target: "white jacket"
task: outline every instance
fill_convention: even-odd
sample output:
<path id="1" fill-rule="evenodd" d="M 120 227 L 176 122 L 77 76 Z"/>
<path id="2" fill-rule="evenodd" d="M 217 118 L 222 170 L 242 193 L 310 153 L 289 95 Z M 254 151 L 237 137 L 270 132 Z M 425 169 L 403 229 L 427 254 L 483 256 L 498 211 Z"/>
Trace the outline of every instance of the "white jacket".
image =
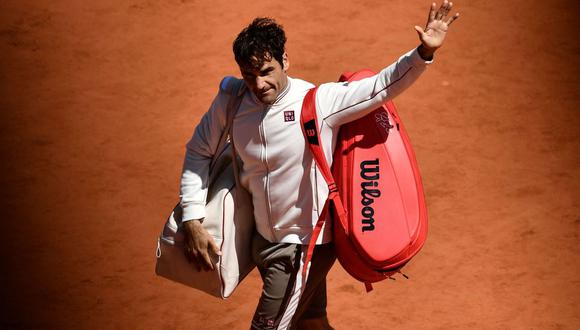
<path id="1" fill-rule="evenodd" d="M 233 123 L 233 139 L 237 152 L 243 163 L 240 179 L 242 184 L 252 195 L 257 230 L 263 237 L 272 242 L 308 244 L 314 226 L 318 219 L 328 195 L 328 188 L 314 161 L 311 153 L 306 144 L 300 124 L 300 117 L 303 99 L 308 90 L 315 86 L 310 83 L 289 77 L 287 85 L 273 105 L 264 105 L 247 89 Z M 401 92 L 413 83 L 431 62 L 422 60 L 415 48 L 375 76 L 351 83 L 327 83 L 319 86 L 316 97 L 316 106 L 322 141 L 327 161 L 331 164 L 338 131 L 340 125 L 362 117 Z M 193 136 L 187 145 L 181 181 L 181 201 L 184 221 L 205 217 L 208 169 L 213 154 L 226 123 L 226 106 L 230 96 L 221 89 L 210 108 L 196 128 Z M 325 226 L 316 244 L 328 243 L 331 239 L 330 226 Z"/>

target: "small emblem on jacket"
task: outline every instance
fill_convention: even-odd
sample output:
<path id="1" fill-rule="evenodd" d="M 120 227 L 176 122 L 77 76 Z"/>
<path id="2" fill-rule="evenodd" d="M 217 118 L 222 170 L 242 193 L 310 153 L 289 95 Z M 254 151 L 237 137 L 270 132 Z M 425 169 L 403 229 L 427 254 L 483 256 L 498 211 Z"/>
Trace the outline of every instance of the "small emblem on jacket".
<path id="1" fill-rule="evenodd" d="M 289 111 L 284 111 L 284 121 L 287 122 L 295 121 L 295 114 L 293 110 Z"/>

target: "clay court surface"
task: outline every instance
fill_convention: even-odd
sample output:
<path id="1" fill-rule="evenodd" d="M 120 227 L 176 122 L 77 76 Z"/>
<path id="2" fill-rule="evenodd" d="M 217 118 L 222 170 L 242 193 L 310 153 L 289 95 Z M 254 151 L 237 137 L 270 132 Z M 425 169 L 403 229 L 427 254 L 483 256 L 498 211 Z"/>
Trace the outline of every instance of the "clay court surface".
<path id="1" fill-rule="evenodd" d="M 342 71 L 366 68 L 379 70 L 419 43 L 413 25 L 424 25 L 429 1 L 253 1 L 242 5 L 227 1 L 74 1 L 70 0 L 28 1 L 3 0 L 0 4 L 0 154 L 1 217 L 3 226 L 0 329 L 247 329 L 260 291 L 259 275 L 254 271 L 229 301 L 221 301 L 154 276 L 156 238 L 177 198 L 184 146 L 212 99 L 223 75 L 238 74 L 230 46 L 237 33 L 258 14 L 275 17 L 287 28 L 290 75 L 319 83 L 336 80 Z M 509 1 L 457 0 L 455 8 L 461 12 L 434 64 L 414 86 L 395 100 L 413 143 L 422 174 L 430 218 L 429 237 L 422 251 L 405 269 L 411 280 L 382 281 L 368 294 L 336 264 L 328 277 L 329 318 L 335 329 L 580 329 L 580 73 L 576 1 Z"/>

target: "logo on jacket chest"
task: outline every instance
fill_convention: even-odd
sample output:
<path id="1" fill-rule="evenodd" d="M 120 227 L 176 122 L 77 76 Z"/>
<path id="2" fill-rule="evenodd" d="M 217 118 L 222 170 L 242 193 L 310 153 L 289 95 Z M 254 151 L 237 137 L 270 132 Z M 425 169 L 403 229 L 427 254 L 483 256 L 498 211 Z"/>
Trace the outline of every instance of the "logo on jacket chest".
<path id="1" fill-rule="evenodd" d="M 284 121 L 287 122 L 291 122 L 295 121 L 295 114 L 294 110 L 289 110 L 291 111 L 284 111 Z"/>

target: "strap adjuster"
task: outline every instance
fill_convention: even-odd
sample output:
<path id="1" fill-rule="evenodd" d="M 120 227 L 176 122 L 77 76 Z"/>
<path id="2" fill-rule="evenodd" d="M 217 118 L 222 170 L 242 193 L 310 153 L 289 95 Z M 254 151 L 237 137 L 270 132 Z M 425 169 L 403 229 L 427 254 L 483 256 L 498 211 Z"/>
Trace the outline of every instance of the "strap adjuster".
<path id="1" fill-rule="evenodd" d="M 329 192 L 330 193 L 337 193 L 339 191 L 337 186 L 336 183 L 332 182 L 334 183 L 328 184 Z"/>

